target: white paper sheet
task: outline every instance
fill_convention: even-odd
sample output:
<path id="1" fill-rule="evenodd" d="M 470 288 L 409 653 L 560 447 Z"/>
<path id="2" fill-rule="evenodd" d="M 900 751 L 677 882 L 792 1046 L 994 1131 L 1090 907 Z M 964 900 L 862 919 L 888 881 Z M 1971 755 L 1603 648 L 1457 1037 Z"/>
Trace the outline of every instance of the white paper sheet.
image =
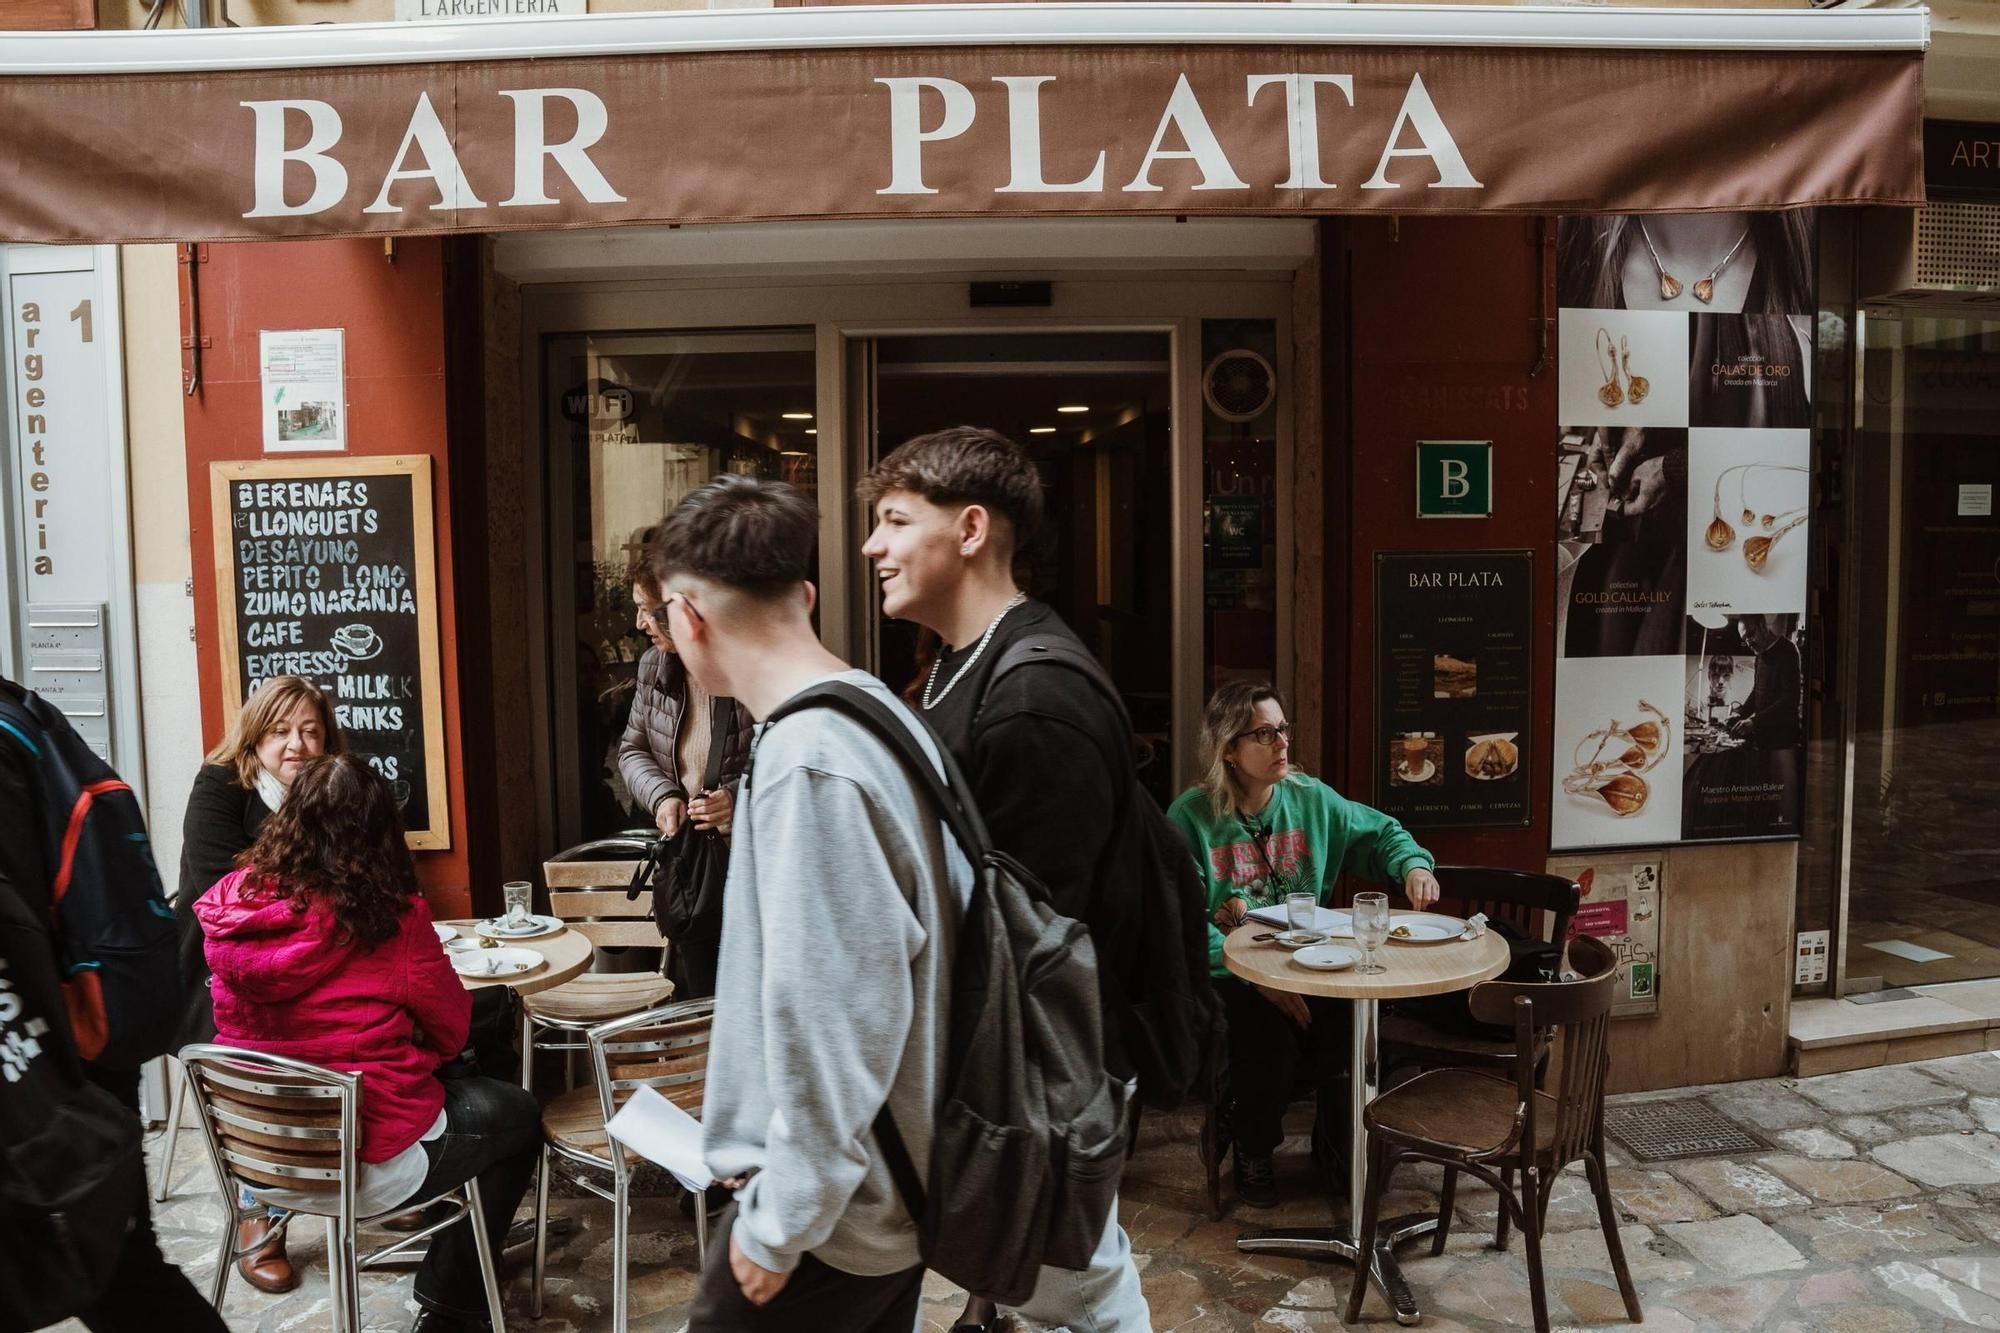
<path id="1" fill-rule="evenodd" d="M 1315 910 L 1315 922 L 1312 929 L 1320 933 L 1351 932 L 1351 916 L 1349 912 L 1317 906 Z M 1290 929 L 1285 905 L 1255 908 L 1247 914 L 1252 920 L 1282 929 Z"/>
<path id="2" fill-rule="evenodd" d="M 703 1160 L 701 1123 L 649 1087 L 640 1087 L 607 1124 L 608 1134 L 643 1157 L 667 1169 L 691 1193 L 699 1193 L 714 1182 Z"/>

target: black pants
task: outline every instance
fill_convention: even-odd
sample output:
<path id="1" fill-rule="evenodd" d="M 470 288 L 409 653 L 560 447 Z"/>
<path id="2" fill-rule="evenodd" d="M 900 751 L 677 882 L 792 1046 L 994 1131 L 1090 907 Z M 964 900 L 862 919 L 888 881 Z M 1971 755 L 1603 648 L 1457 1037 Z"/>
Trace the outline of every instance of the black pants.
<path id="1" fill-rule="evenodd" d="M 1306 997 L 1311 1022 L 1304 1030 L 1245 982 L 1229 979 L 1215 982 L 1225 999 L 1229 1026 L 1228 1092 L 1231 1100 L 1230 1131 L 1239 1151 L 1251 1157 L 1268 1157 L 1283 1139 L 1283 1115 L 1289 1102 L 1305 1091 L 1318 1093 L 1322 1124 L 1316 1128 L 1315 1140 L 1340 1147 L 1334 1166 L 1344 1162 L 1349 1099 L 1346 1072 L 1351 1042 L 1351 1005 L 1348 1001 Z"/>
<path id="2" fill-rule="evenodd" d="M 806 1254 L 778 1296 L 764 1307 L 752 1305 L 743 1295 L 731 1271 L 729 1238 L 737 1212 L 732 1204 L 712 1233 L 687 1333 L 717 1333 L 722 1330 L 806 1330 L 810 1333 L 910 1333 L 915 1326 L 921 1296 L 923 1269 L 920 1265 L 879 1278 L 844 1273 Z"/>
<path id="3" fill-rule="evenodd" d="M 178 1268 L 166 1262 L 160 1250 L 150 1217 L 146 1180 L 142 1173 L 137 1185 L 132 1221 L 118 1265 L 102 1296 L 75 1316 L 94 1333 L 150 1333 L 158 1329 L 192 1330 L 196 1333 L 228 1333 L 225 1322 Z M 138 1116 L 138 1074 L 91 1070 L 91 1076 Z"/>
<path id="4" fill-rule="evenodd" d="M 413 1202 L 420 1202 L 475 1178 L 481 1191 L 485 1226 L 497 1264 L 509 1226 L 532 1178 L 541 1147 L 540 1107 L 533 1095 L 519 1086 L 484 1077 L 444 1079 L 446 1127 L 442 1136 L 423 1145 L 431 1167 Z M 414 1281 L 414 1295 L 419 1304 L 436 1311 L 483 1323 L 487 1309 L 474 1232 L 466 1218 L 434 1237 Z"/>

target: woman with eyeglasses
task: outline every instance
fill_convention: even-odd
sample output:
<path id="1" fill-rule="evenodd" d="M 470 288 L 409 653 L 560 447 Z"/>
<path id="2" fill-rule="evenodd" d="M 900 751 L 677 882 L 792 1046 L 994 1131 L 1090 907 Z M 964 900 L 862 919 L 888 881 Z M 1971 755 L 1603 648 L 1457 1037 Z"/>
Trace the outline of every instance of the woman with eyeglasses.
<path id="1" fill-rule="evenodd" d="M 656 527 L 636 534 L 627 571 L 635 610 L 634 626 L 651 643 L 641 658 L 628 724 L 617 748 L 618 768 L 636 809 L 644 811 L 663 837 L 674 838 L 686 821 L 728 837 L 733 823 L 734 793 L 748 762 L 753 722 L 747 711 L 733 699 L 706 695 L 681 664 L 669 630 L 669 612 L 647 553 Z M 718 919 L 713 932 L 674 941 L 670 964 L 679 1000 L 713 995 L 721 926 Z M 703 789 L 714 747 L 720 747 L 714 787 Z"/>
<path id="2" fill-rule="evenodd" d="M 1341 873 L 1398 885 L 1413 908 L 1426 909 L 1440 896 L 1432 858 L 1394 818 L 1343 797 L 1290 763 L 1291 729 L 1278 691 L 1262 682 L 1233 682 L 1218 689 L 1206 707 L 1201 742 L 1207 769 L 1201 782 L 1178 797 L 1167 813 L 1189 843 L 1209 893 L 1211 970 L 1229 1013 L 1229 1128 L 1234 1144 L 1237 1195 L 1247 1206 L 1270 1207 L 1278 1203 L 1272 1156 L 1281 1139 L 1284 1108 L 1301 1085 L 1318 1090 L 1320 1113 L 1314 1132 L 1314 1160 L 1335 1174 L 1344 1169 L 1344 1130 L 1348 1099 L 1344 1077 L 1350 1030 L 1347 1004 L 1253 985 L 1234 978 L 1223 964 L 1223 938 L 1258 907 L 1283 906 L 1288 894 L 1310 892 L 1325 906 Z"/>

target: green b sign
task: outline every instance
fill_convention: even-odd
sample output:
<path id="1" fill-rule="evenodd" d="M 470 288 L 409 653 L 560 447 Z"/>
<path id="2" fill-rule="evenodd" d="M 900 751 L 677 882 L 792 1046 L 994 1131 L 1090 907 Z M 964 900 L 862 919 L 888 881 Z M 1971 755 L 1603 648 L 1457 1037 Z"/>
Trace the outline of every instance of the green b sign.
<path id="1" fill-rule="evenodd" d="M 1421 518 L 1481 518 L 1491 514 L 1491 441 L 1418 441 L 1417 446 L 1417 516 Z"/>

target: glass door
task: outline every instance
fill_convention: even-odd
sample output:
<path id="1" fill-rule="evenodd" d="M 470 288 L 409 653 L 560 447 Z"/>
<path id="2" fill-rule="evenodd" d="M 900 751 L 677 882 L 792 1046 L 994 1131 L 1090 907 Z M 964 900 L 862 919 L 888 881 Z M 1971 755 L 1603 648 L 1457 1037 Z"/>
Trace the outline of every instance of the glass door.
<path id="1" fill-rule="evenodd" d="M 639 658 L 650 644 L 636 626 L 627 569 L 645 533 L 693 488 L 722 472 L 786 480 L 816 496 L 819 458 L 813 333 L 808 330 L 717 334 L 562 336 L 548 339 L 545 384 L 550 536 L 550 664 L 554 721 L 552 748 L 561 847 L 649 822 L 633 805 L 619 772 L 616 750 L 630 711 Z"/>

